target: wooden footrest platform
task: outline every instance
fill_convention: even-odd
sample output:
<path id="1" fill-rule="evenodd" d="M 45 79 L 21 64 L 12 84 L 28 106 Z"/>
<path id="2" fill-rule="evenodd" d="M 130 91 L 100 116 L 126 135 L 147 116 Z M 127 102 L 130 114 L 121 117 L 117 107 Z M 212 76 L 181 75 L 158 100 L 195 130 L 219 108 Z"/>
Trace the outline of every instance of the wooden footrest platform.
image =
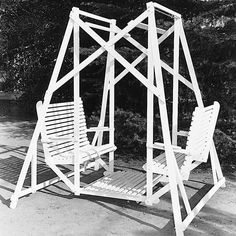
<path id="1" fill-rule="evenodd" d="M 146 174 L 138 171 L 118 171 L 116 172 L 110 173 L 103 177 L 85 186 L 81 192 L 85 194 L 103 196 L 108 197 L 119 198 L 123 199 L 141 201 L 145 201 L 146 185 Z M 160 177 L 162 176 L 158 175 L 155 179 L 153 185 L 157 184 Z"/>

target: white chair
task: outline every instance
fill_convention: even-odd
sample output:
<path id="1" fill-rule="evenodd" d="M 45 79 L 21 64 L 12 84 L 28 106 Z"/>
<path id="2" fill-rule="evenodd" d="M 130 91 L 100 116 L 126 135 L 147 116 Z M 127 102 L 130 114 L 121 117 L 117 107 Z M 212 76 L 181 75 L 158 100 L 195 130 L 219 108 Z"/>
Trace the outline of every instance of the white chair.
<path id="1" fill-rule="evenodd" d="M 110 152 L 114 152 L 116 150 L 116 146 L 113 144 L 105 144 L 98 146 L 91 145 L 89 141 L 87 136 L 87 132 L 104 131 L 109 131 L 109 127 L 98 127 L 87 129 L 86 122 L 83 105 L 81 98 L 80 97 L 79 108 L 79 120 L 78 135 L 77 140 L 74 136 L 74 102 L 69 102 L 50 104 L 46 111 L 46 115 L 42 122 L 41 139 L 43 145 L 45 156 L 45 161 L 49 160 L 56 165 L 59 164 L 75 164 L 75 158 L 79 156 L 80 158 L 80 164 L 86 163 L 88 161 L 94 161 L 101 158 L 99 157 L 102 155 Z M 37 104 L 37 111 L 39 117 L 42 110 L 42 103 L 40 100 Z M 75 153 L 75 142 L 79 142 L 79 153 Z"/>
<path id="2" fill-rule="evenodd" d="M 196 107 L 193 113 L 192 118 L 191 124 L 189 132 L 182 131 L 178 132 L 178 135 L 187 136 L 186 148 L 184 149 L 178 146 L 173 146 L 175 157 L 183 179 L 186 180 L 189 178 L 190 171 L 203 162 L 207 161 L 211 145 L 218 115 L 220 106 L 218 102 L 214 102 L 213 105 L 202 108 Z M 168 176 L 168 170 L 167 166 L 165 152 L 153 159 L 153 172 L 164 175 L 164 176 Z M 151 148 L 165 150 L 164 144 L 162 143 L 155 142 Z M 147 165 L 148 164 L 144 164 L 143 168 L 146 172 Z"/>

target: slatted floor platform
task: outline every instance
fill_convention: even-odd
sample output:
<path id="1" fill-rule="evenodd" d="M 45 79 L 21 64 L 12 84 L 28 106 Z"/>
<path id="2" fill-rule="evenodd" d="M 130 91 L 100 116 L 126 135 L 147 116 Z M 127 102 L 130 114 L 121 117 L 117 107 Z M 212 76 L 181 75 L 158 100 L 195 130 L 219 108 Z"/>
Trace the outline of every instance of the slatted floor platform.
<path id="1" fill-rule="evenodd" d="M 92 195 L 104 196 L 109 197 L 125 199 L 139 201 L 145 201 L 146 185 L 146 173 L 138 171 L 119 171 L 111 173 L 89 184 L 84 187 L 81 193 Z M 153 185 L 157 184 L 162 176 L 157 174 L 154 180 Z"/>

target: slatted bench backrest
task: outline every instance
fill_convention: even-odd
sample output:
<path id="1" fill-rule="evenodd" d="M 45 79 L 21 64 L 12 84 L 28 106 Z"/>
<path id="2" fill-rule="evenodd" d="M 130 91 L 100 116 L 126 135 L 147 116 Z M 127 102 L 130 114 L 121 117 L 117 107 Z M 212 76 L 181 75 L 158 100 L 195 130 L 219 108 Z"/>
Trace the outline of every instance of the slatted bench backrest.
<path id="1" fill-rule="evenodd" d="M 197 107 L 193 113 L 191 125 L 188 137 L 186 149 L 191 155 L 192 159 L 198 161 L 202 162 L 206 162 L 208 158 L 209 152 L 212 142 L 212 140 L 215 128 L 218 115 L 220 106 L 218 102 L 214 102 L 214 104 L 210 106 L 203 108 L 201 108 Z"/>
<path id="2" fill-rule="evenodd" d="M 55 137 L 55 136 L 60 137 L 69 137 L 67 136 L 74 137 L 74 102 L 65 102 L 63 103 L 55 103 L 49 105 L 46 111 L 45 122 L 44 120 L 46 138 Z M 63 141 L 58 141 L 50 143 L 46 145 L 51 156 L 64 155 L 73 152 L 74 148 L 74 141 Z M 79 107 L 79 146 L 81 147 L 85 146 L 89 144 L 86 131 L 87 129 L 86 125 L 86 121 L 84 111 L 82 100 L 80 98 Z"/>

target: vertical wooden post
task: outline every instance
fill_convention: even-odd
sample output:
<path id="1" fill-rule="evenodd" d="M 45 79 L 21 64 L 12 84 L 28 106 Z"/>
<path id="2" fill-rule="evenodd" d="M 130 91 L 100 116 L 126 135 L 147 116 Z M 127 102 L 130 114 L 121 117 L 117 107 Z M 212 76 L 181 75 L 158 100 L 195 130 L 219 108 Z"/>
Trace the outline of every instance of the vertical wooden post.
<path id="1" fill-rule="evenodd" d="M 173 84 L 173 97 L 172 116 L 172 143 L 173 145 L 177 145 L 177 140 L 178 122 L 178 103 L 179 83 L 178 77 L 179 71 L 179 31 L 180 25 L 179 23 L 180 19 L 176 19 L 175 17 L 174 22 L 174 65 Z"/>
<path id="2" fill-rule="evenodd" d="M 106 109 L 107 111 L 108 94 L 110 88 L 110 92 L 109 109 L 111 110 L 110 106 L 112 102 L 111 99 L 115 100 L 114 99 L 114 81 L 113 83 L 114 77 L 114 58 L 108 51 L 107 54 L 106 66 L 104 84 L 103 92 L 101 109 L 100 120 L 98 126 L 98 127 L 102 127 L 105 125 Z M 114 113 L 112 118 L 111 117 L 112 115 L 109 111 L 109 123 L 110 129 L 112 129 L 111 125 L 113 124 L 113 131 L 109 130 L 109 140 L 110 144 L 114 144 L 114 122 L 115 121 L 111 122 L 111 118 L 112 119 L 114 120 Z M 95 145 L 96 141 L 98 146 L 102 145 L 103 135 L 103 131 L 97 131 L 94 136 L 92 144 Z M 110 29 L 109 40 L 110 40 L 115 36 L 116 20 L 111 20 L 110 25 Z M 113 170 L 113 166 L 112 162 L 114 162 L 114 157 L 114 153 L 109 153 L 109 157 L 113 160 L 111 163 L 111 169 Z M 97 161 L 95 166 L 95 170 L 99 170 L 99 162 Z M 114 44 L 110 47 L 115 48 Z M 113 91 L 113 96 L 112 94 Z M 113 109 L 114 111 L 114 106 Z"/>
<path id="3" fill-rule="evenodd" d="M 114 122 L 115 116 L 114 112 L 115 108 L 115 85 L 114 81 L 115 77 L 115 60 L 113 56 L 111 55 L 109 56 L 110 64 L 110 71 L 109 75 L 110 87 L 109 109 L 109 129 L 110 127 L 109 134 L 109 143 L 114 145 Z M 114 170 L 114 152 L 109 152 L 109 171 L 113 172 Z M 116 20 L 112 20 L 112 21 L 110 25 L 111 31 L 110 36 L 112 39 L 115 35 L 116 24 Z M 115 49 L 115 44 L 114 43 L 111 47 L 114 51 Z"/>
<path id="4" fill-rule="evenodd" d="M 146 161 L 147 163 L 146 177 L 147 181 L 147 197 L 146 204 L 148 205 L 152 205 L 152 203 L 148 199 L 152 196 L 153 192 L 153 172 L 152 168 L 153 164 L 153 147 L 152 149 L 153 143 L 153 126 L 154 106 L 154 96 L 152 92 L 148 89 L 147 90 L 147 147 L 146 151 L 147 159 Z M 148 17 L 148 66 L 147 77 L 150 84 L 154 84 L 154 69 L 153 65 L 152 48 L 151 37 L 152 39 L 152 33 L 153 27 L 151 23 L 151 19 L 152 15 L 150 14 Z M 149 11 L 152 11 L 152 14 L 154 14 L 154 8 L 151 6 L 147 5 Z"/>
<path id="5" fill-rule="evenodd" d="M 178 168 L 171 143 L 170 132 L 168 121 L 167 108 L 166 104 L 164 88 L 162 72 L 160 59 L 160 55 L 157 36 L 155 16 L 153 12 L 150 19 L 152 27 L 151 36 L 152 34 L 152 49 L 154 64 L 155 77 L 158 88 L 160 88 L 161 100 L 158 98 L 159 104 L 161 121 L 162 131 L 164 142 L 166 158 L 167 163 L 169 180 L 171 197 L 174 219 L 176 230 L 176 234 L 179 236 L 183 236 L 182 219 L 181 215 L 179 197 L 177 185 L 177 174 Z M 148 3 L 151 5 L 152 3 Z"/>
<path id="6" fill-rule="evenodd" d="M 32 192 L 34 193 L 36 192 L 37 180 L 37 142 L 36 142 L 32 152 L 31 170 L 31 182 Z"/>
<path id="7" fill-rule="evenodd" d="M 114 59 L 108 51 L 107 50 L 107 55 L 106 66 L 105 75 L 103 92 L 102 101 L 101 112 L 99 124 L 98 126 L 104 126 L 105 122 L 106 111 L 108 98 L 108 92 L 110 88 L 111 79 L 113 75 L 114 71 L 112 71 L 112 66 Z M 114 29 L 116 22 L 115 20 L 112 20 L 110 24 L 110 28 L 111 30 L 109 36 L 109 41 L 114 37 L 115 33 L 114 34 Z M 103 135 L 103 131 L 97 132 L 99 132 L 98 139 L 98 145 L 101 145 L 102 143 Z M 114 47 L 114 45 L 110 46 L 113 47 Z"/>
<path id="8" fill-rule="evenodd" d="M 81 162 L 79 154 L 79 144 L 80 140 L 79 139 L 80 135 L 79 124 L 79 119 L 80 113 L 79 115 L 80 95 L 80 78 L 79 71 L 78 73 L 74 75 L 73 85 L 74 85 L 74 137 L 74 141 L 75 139 L 74 148 L 74 162 L 75 160 L 74 167 L 74 182 L 76 190 L 75 194 L 79 195 L 80 193 L 80 166 Z M 73 58 L 74 68 L 75 68 L 79 65 L 80 61 L 79 59 L 80 55 L 80 51 L 79 49 L 80 45 L 79 38 L 79 26 L 78 24 L 74 22 L 73 33 Z M 75 9 L 76 13 L 76 17 L 80 18 L 78 9 Z"/>

